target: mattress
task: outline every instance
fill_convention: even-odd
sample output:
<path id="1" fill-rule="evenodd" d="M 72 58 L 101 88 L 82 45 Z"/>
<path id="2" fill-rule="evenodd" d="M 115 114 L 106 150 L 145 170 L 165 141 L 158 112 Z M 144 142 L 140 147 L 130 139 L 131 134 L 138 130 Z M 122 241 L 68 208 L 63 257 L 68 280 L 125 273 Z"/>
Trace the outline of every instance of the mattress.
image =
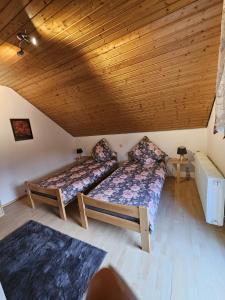
<path id="1" fill-rule="evenodd" d="M 88 196 L 94 199 L 100 200 L 117 204 L 136 206 L 143 206 L 148 208 L 150 227 L 150 231 L 154 231 L 154 225 L 160 200 L 161 192 L 164 184 L 166 173 L 166 167 L 164 162 L 156 163 L 145 165 L 135 162 L 131 162 L 127 161 L 119 168 L 115 171 L 88 194 Z"/>
<path id="2" fill-rule="evenodd" d="M 102 180 L 116 168 L 117 164 L 117 160 L 111 160 L 104 162 L 97 162 L 92 159 L 90 159 L 79 165 L 75 165 L 61 172 L 57 173 L 50 177 L 40 181 L 38 185 L 44 188 L 60 188 L 62 192 L 64 199 L 64 203 L 65 205 L 74 200 L 79 192 L 85 193 L 92 187 L 100 181 Z"/>

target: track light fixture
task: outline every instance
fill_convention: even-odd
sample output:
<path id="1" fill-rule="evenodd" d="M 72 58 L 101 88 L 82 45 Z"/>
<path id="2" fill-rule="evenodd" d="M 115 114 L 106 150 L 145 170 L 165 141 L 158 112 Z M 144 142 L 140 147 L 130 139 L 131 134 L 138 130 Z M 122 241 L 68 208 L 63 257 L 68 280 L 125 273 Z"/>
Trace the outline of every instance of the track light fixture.
<path id="1" fill-rule="evenodd" d="M 23 56 L 24 55 L 24 51 L 21 47 L 20 49 L 21 50 L 17 52 L 18 57 L 19 56 Z"/>
<path id="2" fill-rule="evenodd" d="M 18 56 L 23 56 L 24 54 L 24 46 L 27 44 L 33 44 L 35 46 L 37 45 L 37 41 L 35 37 L 33 36 L 27 35 L 26 30 L 23 32 L 21 32 L 17 34 L 17 38 L 19 41 L 19 47 L 20 49 L 17 53 Z"/>

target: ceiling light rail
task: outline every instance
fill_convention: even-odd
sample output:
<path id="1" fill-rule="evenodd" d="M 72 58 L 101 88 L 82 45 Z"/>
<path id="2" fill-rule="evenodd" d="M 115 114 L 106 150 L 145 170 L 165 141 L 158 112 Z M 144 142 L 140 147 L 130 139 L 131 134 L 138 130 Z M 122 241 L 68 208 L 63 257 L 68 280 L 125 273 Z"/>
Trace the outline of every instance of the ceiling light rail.
<path id="1" fill-rule="evenodd" d="M 17 34 L 17 38 L 19 41 L 19 46 L 20 50 L 17 53 L 18 56 L 23 56 L 25 52 L 24 53 L 24 48 L 26 44 L 31 44 L 35 46 L 37 46 L 37 40 L 34 36 L 30 36 L 30 35 L 26 33 L 26 29 L 24 32 L 20 32 Z"/>

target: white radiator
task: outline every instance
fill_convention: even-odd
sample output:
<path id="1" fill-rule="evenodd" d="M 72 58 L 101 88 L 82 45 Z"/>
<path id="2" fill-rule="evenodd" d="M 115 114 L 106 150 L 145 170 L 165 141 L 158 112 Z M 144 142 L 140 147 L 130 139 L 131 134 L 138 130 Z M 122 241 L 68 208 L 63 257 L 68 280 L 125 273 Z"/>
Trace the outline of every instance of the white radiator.
<path id="1" fill-rule="evenodd" d="M 206 222 L 214 225 L 223 226 L 224 220 L 225 191 L 225 179 L 208 157 L 204 154 L 198 151 L 195 155 L 195 177 L 197 185 L 203 208 L 205 215 Z"/>

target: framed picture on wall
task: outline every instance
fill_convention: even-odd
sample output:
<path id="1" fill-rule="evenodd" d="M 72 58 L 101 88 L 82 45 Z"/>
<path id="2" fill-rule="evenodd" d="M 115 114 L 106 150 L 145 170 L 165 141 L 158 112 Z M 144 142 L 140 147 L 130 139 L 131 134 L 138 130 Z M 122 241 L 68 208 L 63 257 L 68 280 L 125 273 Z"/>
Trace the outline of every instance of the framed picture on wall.
<path id="1" fill-rule="evenodd" d="M 19 141 L 33 139 L 33 136 L 31 127 L 29 119 L 10 119 L 11 124 L 15 140 L 15 141 Z"/>

